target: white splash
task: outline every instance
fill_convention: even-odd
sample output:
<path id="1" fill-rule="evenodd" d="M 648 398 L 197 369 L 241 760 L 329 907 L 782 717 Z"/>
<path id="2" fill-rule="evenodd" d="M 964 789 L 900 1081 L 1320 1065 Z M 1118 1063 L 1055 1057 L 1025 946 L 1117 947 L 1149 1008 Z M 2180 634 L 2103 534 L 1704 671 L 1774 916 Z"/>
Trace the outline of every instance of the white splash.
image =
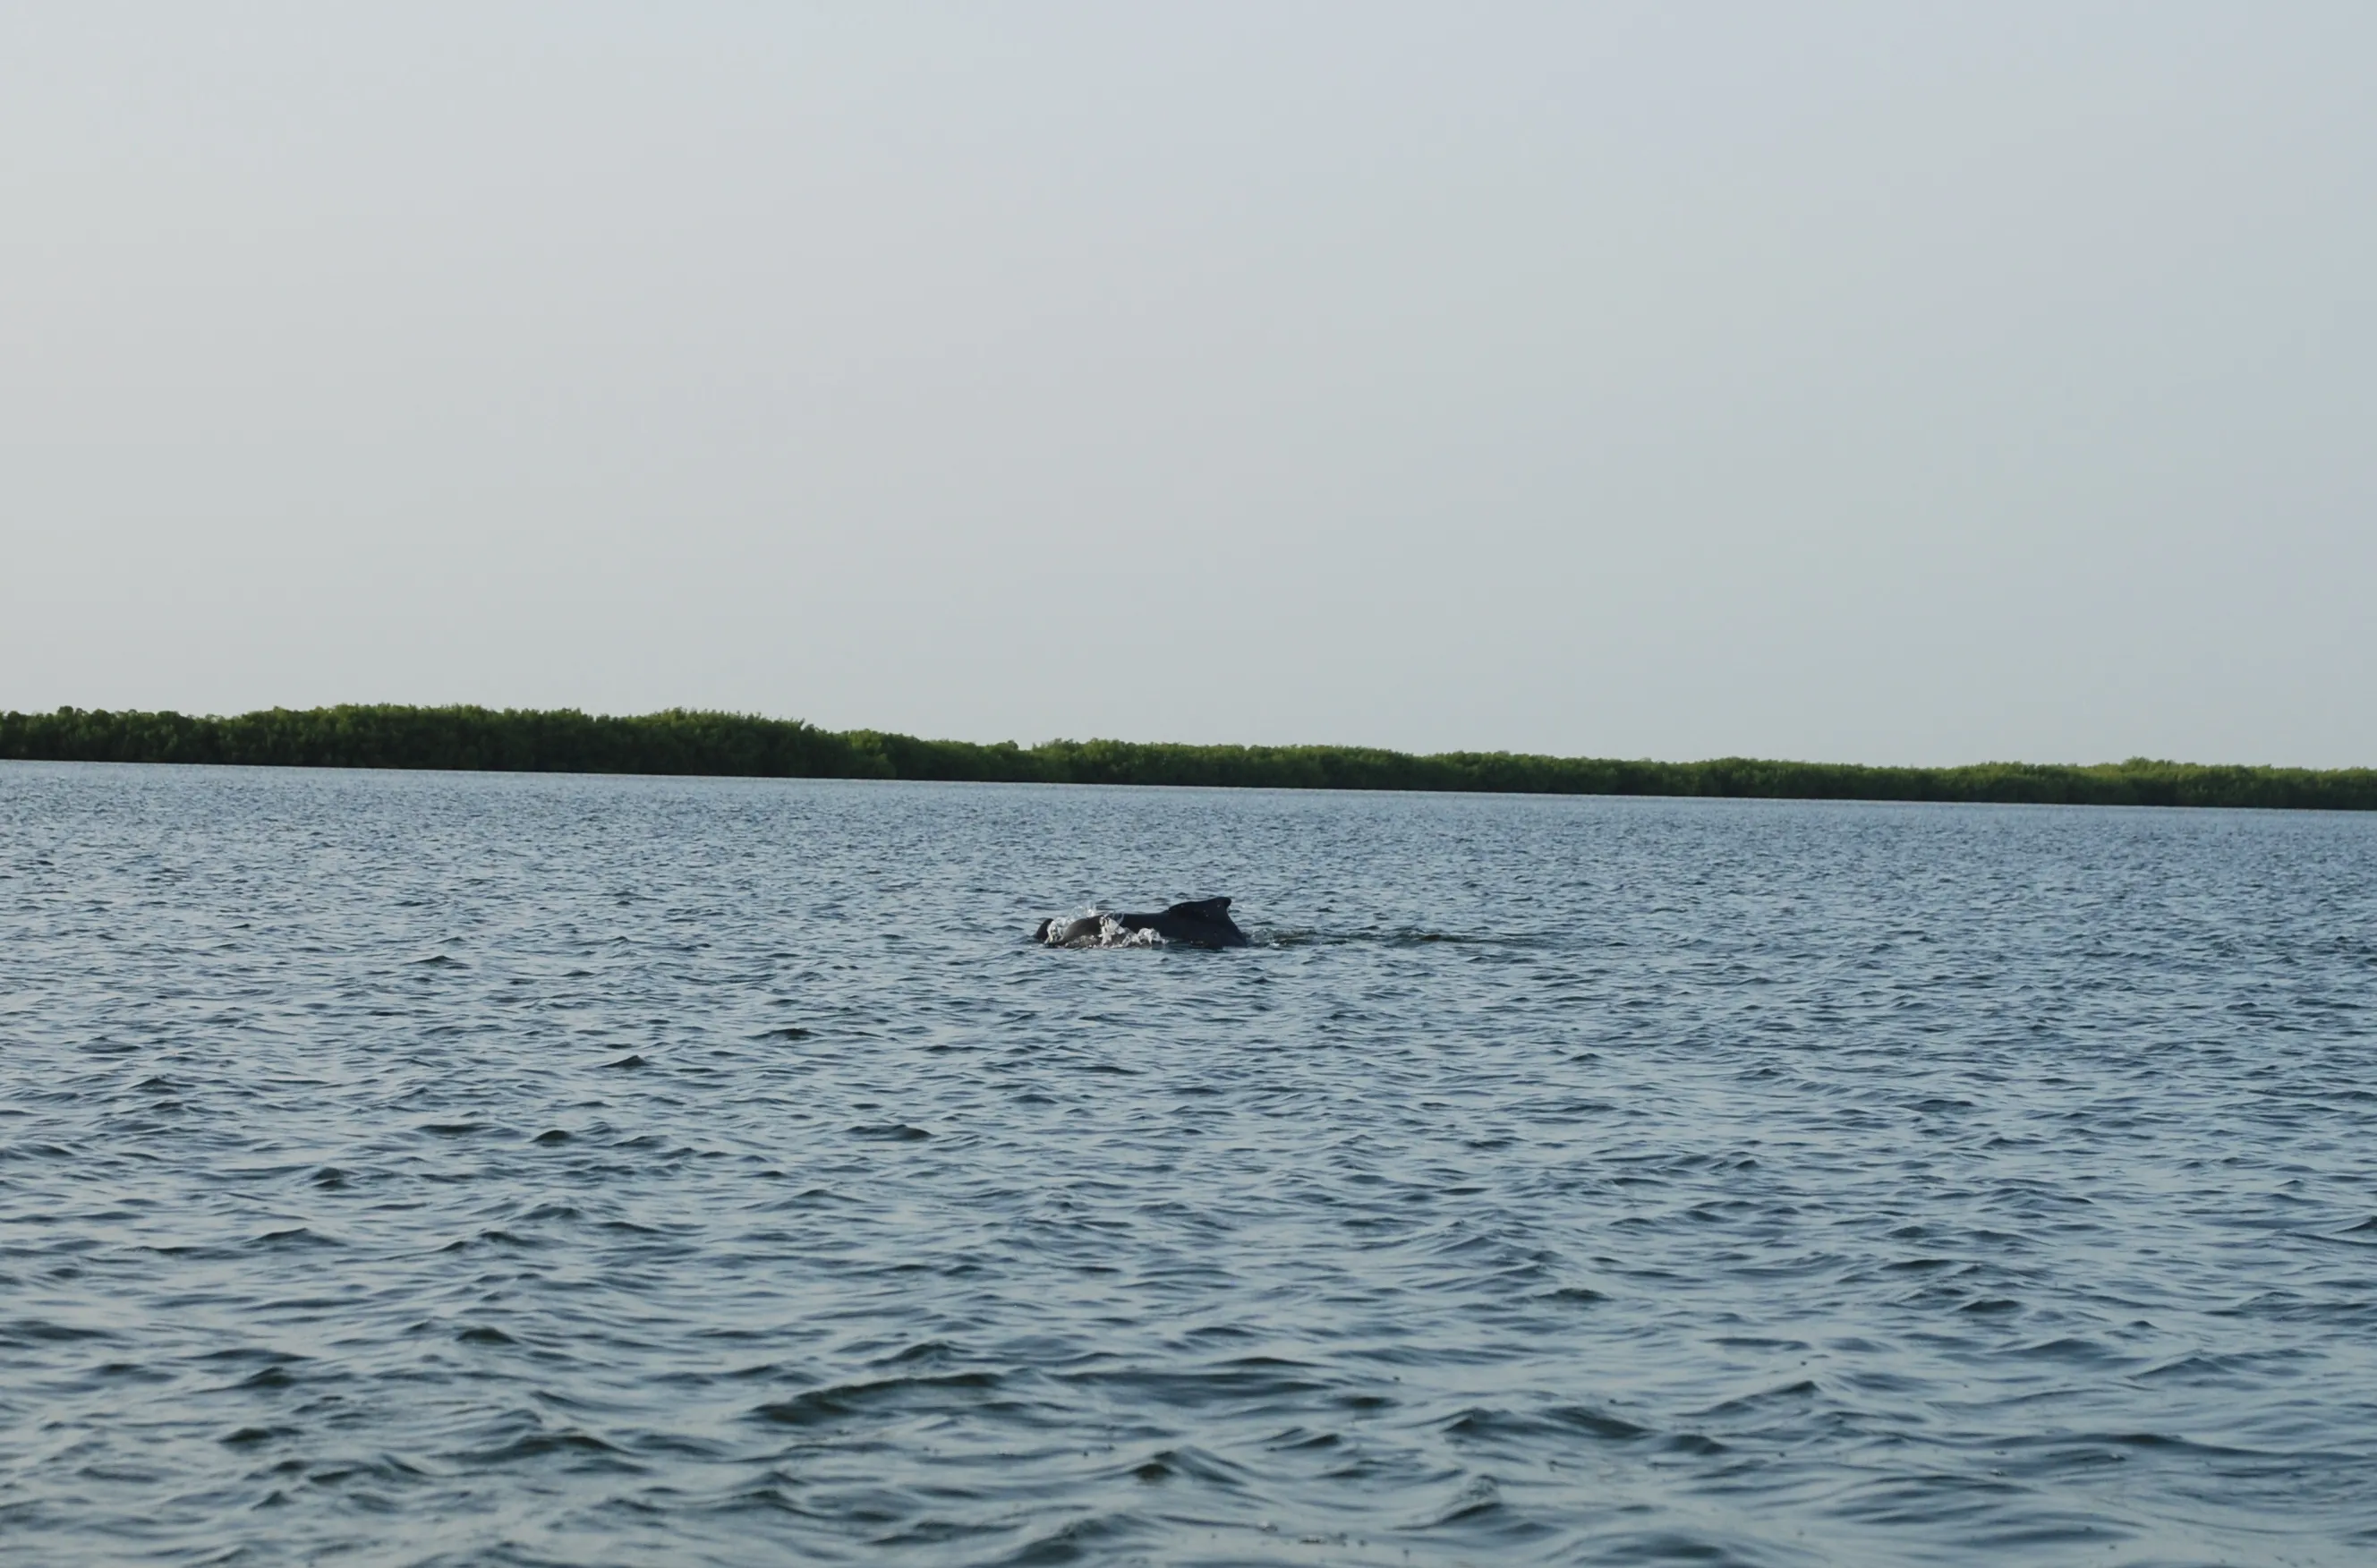
<path id="1" fill-rule="evenodd" d="M 1048 921 L 1042 940 L 1044 945 L 1073 949 L 1165 946 L 1163 938 L 1153 929 L 1128 929 L 1110 913 L 1093 910 L 1076 917 L 1057 917 Z"/>

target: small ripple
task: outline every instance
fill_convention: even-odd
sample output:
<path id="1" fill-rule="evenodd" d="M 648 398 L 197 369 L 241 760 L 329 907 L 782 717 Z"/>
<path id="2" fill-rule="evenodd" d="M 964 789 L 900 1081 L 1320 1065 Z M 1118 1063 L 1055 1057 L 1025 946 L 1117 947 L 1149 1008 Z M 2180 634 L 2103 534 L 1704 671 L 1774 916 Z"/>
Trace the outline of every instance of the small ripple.
<path id="1" fill-rule="evenodd" d="M 753 1408 L 752 1418 L 777 1426 L 805 1427 L 831 1423 L 881 1410 L 935 1406 L 939 1403 L 934 1396 L 945 1391 L 970 1393 L 997 1389 L 1002 1380 L 995 1373 L 976 1371 L 921 1377 L 903 1377 L 834 1385 L 807 1392 L 789 1400 L 770 1402 Z"/>
<path id="2" fill-rule="evenodd" d="M 929 1139 L 933 1136 L 927 1130 L 906 1123 L 864 1124 L 854 1125 L 848 1129 L 850 1135 L 863 1139 L 880 1141 L 911 1142 Z"/>

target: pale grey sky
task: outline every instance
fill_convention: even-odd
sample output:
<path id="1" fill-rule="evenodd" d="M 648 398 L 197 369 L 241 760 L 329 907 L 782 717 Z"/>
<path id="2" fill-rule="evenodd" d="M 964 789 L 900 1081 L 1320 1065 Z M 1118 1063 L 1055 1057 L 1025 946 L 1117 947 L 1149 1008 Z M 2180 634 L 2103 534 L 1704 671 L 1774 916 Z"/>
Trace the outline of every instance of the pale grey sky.
<path id="1" fill-rule="evenodd" d="M 107 5 L 0 6 L 0 703 L 218 710 L 358 700 L 740 709 L 955 737 L 1328 741 L 1690 758 L 1727 752 L 1886 762 L 2119 757 L 2377 764 L 2377 6 L 2353 4 L 1591 5 Z"/>

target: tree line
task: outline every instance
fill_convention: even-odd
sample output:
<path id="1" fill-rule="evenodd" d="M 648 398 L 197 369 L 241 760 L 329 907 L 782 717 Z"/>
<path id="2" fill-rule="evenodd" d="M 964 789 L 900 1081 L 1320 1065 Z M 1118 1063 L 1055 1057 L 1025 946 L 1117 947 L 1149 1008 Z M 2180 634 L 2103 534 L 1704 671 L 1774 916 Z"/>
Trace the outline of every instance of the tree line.
<path id="1" fill-rule="evenodd" d="M 1344 745 L 1272 747 L 1056 740 L 1031 747 L 933 740 L 872 730 L 830 731 L 798 721 L 683 709 L 634 716 L 459 706 L 352 705 L 218 716 L 63 708 L 48 713 L 0 712 L 0 759 L 146 763 L 1255 787 L 2338 809 L 2377 809 L 2377 769 L 2318 770 L 2183 763 L 2145 759 L 2091 765 L 1986 763 L 1943 768 L 1875 767 L 1729 758 L 1686 763 L 1472 751 L 1421 755 Z"/>

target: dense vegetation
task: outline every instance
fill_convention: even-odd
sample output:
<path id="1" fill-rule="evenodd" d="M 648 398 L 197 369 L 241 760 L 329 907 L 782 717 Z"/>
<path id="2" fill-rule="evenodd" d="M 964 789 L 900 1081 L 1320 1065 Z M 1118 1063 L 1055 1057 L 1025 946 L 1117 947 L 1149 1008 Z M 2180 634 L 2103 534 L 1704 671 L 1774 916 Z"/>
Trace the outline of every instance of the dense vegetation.
<path id="1" fill-rule="evenodd" d="M 0 714 L 0 759 L 295 766 L 1283 787 L 2363 809 L 2377 808 L 2377 769 L 2311 770 L 2187 764 L 2146 760 L 2085 766 L 1988 763 L 1944 769 L 1872 767 L 1732 759 L 1680 763 L 1469 752 L 1420 756 L 1350 746 L 1252 747 L 1054 741 L 1031 748 L 928 740 L 867 730 L 831 732 L 801 722 L 679 710 L 635 717 L 469 707 L 344 706 L 309 711 L 273 710 L 229 717 L 79 710 Z"/>

